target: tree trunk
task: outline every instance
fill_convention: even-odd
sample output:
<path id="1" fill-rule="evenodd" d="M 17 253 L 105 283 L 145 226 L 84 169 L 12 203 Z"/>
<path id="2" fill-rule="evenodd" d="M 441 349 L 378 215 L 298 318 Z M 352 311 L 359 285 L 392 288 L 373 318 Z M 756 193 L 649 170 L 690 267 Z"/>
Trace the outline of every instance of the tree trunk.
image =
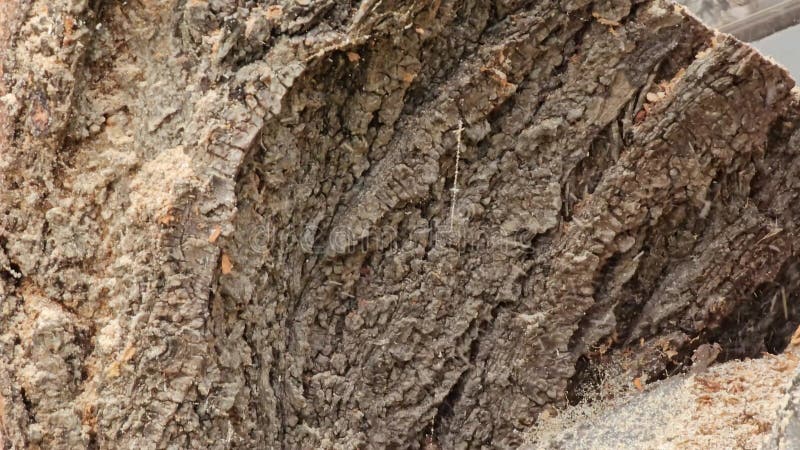
<path id="1" fill-rule="evenodd" d="M 608 357 L 623 358 L 630 373 L 655 379 L 680 370 L 700 343 L 719 342 L 727 359 L 780 350 L 798 322 L 796 232 L 800 170 L 799 100 L 786 73 L 731 37 L 714 34 L 669 1 L 382 0 L 172 1 L 4 0 L 0 6 L 0 75 L 0 432 L 7 448 L 253 448 L 512 447 L 545 408 L 562 406 Z"/>

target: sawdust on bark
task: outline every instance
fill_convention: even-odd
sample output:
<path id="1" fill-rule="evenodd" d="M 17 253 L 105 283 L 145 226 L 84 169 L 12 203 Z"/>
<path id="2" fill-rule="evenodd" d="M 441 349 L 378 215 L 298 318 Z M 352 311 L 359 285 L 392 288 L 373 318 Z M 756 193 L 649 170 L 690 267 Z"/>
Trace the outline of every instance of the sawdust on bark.
<path id="1" fill-rule="evenodd" d="M 765 355 L 761 358 L 732 361 L 714 366 L 702 373 L 676 377 L 655 383 L 639 394 L 631 388 L 626 395 L 603 399 L 598 403 L 577 405 L 543 421 L 529 437 L 527 448 L 612 449 L 620 448 L 635 449 L 692 449 L 759 448 L 768 436 L 777 416 L 780 404 L 795 375 L 800 359 L 793 350 L 779 355 Z"/>

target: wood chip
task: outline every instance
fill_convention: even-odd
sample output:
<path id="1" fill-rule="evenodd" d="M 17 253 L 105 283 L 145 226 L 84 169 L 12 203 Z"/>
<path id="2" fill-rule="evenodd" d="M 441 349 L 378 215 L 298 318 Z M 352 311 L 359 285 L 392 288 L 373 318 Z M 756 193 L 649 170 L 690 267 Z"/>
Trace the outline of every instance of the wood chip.
<path id="1" fill-rule="evenodd" d="M 64 33 L 66 37 L 70 37 L 75 27 L 74 28 L 75 23 L 73 17 L 71 16 L 66 16 L 64 20 Z"/>
<path id="2" fill-rule="evenodd" d="M 223 274 L 228 274 L 232 273 L 233 265 L 229 256 L 225 253 L 223 253 L 221 259 L 221 269 Z"/>
<path id="3" fill-rule="evenodd" d="M 122 354 L 120 360 L 124 362 L 128 361 L 135 355 L 136 351 L 136 347 L 132 345 L 129 344 L 125 349 Z"/>
<path id="4" fill-rule="evenodd" d="M 607 26 L 616 27 L 622 25 L 617 21 L 613 20 L 602 17 L 599 13 L 593 11 L 592 16 L 601 24 Z"/>

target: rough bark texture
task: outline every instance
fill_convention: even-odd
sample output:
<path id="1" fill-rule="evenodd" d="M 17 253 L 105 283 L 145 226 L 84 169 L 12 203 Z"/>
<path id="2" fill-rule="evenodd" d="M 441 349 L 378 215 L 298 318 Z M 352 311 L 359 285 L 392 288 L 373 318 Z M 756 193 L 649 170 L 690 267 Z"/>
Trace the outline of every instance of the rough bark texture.
<path id="1" fill-rule="evenodd" d="M 800 139 L 797 96 L 786 73 L 731 37 L 714 34 L 668 1 L 382 0 L 164 1 L 11 0 L 0 3 L 0 185 L 0 429 L 7 446 L 36 448 L 249 448 L 512 447 L 544 408 L 562 404 L 592 366 L 609 355 L 630 355 L 630 370 L 656 378 L 680 368 L 700 343 L 720 342 L 725 359 L 779 349 L 798 322 L 795 222 L 800 214 Z"/>

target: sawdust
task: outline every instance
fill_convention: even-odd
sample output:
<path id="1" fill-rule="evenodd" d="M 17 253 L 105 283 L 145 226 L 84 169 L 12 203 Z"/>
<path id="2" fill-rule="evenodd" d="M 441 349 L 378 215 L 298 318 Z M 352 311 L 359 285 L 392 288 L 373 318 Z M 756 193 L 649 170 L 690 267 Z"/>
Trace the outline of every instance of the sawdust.
<path id="1" fill-rule="evenodd" d="M 129 213 L 133 217 L 158 218 L 160 224 L 168 224 L 175 219 L 169 212 L 172 199 L 176 196 L 176 192 L 191 186 L 197 181 L 192 169 L 191 160 L 181 147 L 175 147 L 161 153 L 153 160 L 145 164 L 131 184 L 131 205 Z"/>
<path id="2" fill-rule="evenodd" d="M 759 448 L 768 437 L 783 397 L 795 375 L 800 359 L 793 351 L 778 355 L 766 355 L 762 358 L 728 362 L 709 368 L 707 372 L 697 375 L 683 375 L 652 384 L 641 395 L 631 391 L 626 395 L 570 408 L 553 418 L 546 418 L 529 437 L 527 448 L 614 449 L 690 449 Z"/>

